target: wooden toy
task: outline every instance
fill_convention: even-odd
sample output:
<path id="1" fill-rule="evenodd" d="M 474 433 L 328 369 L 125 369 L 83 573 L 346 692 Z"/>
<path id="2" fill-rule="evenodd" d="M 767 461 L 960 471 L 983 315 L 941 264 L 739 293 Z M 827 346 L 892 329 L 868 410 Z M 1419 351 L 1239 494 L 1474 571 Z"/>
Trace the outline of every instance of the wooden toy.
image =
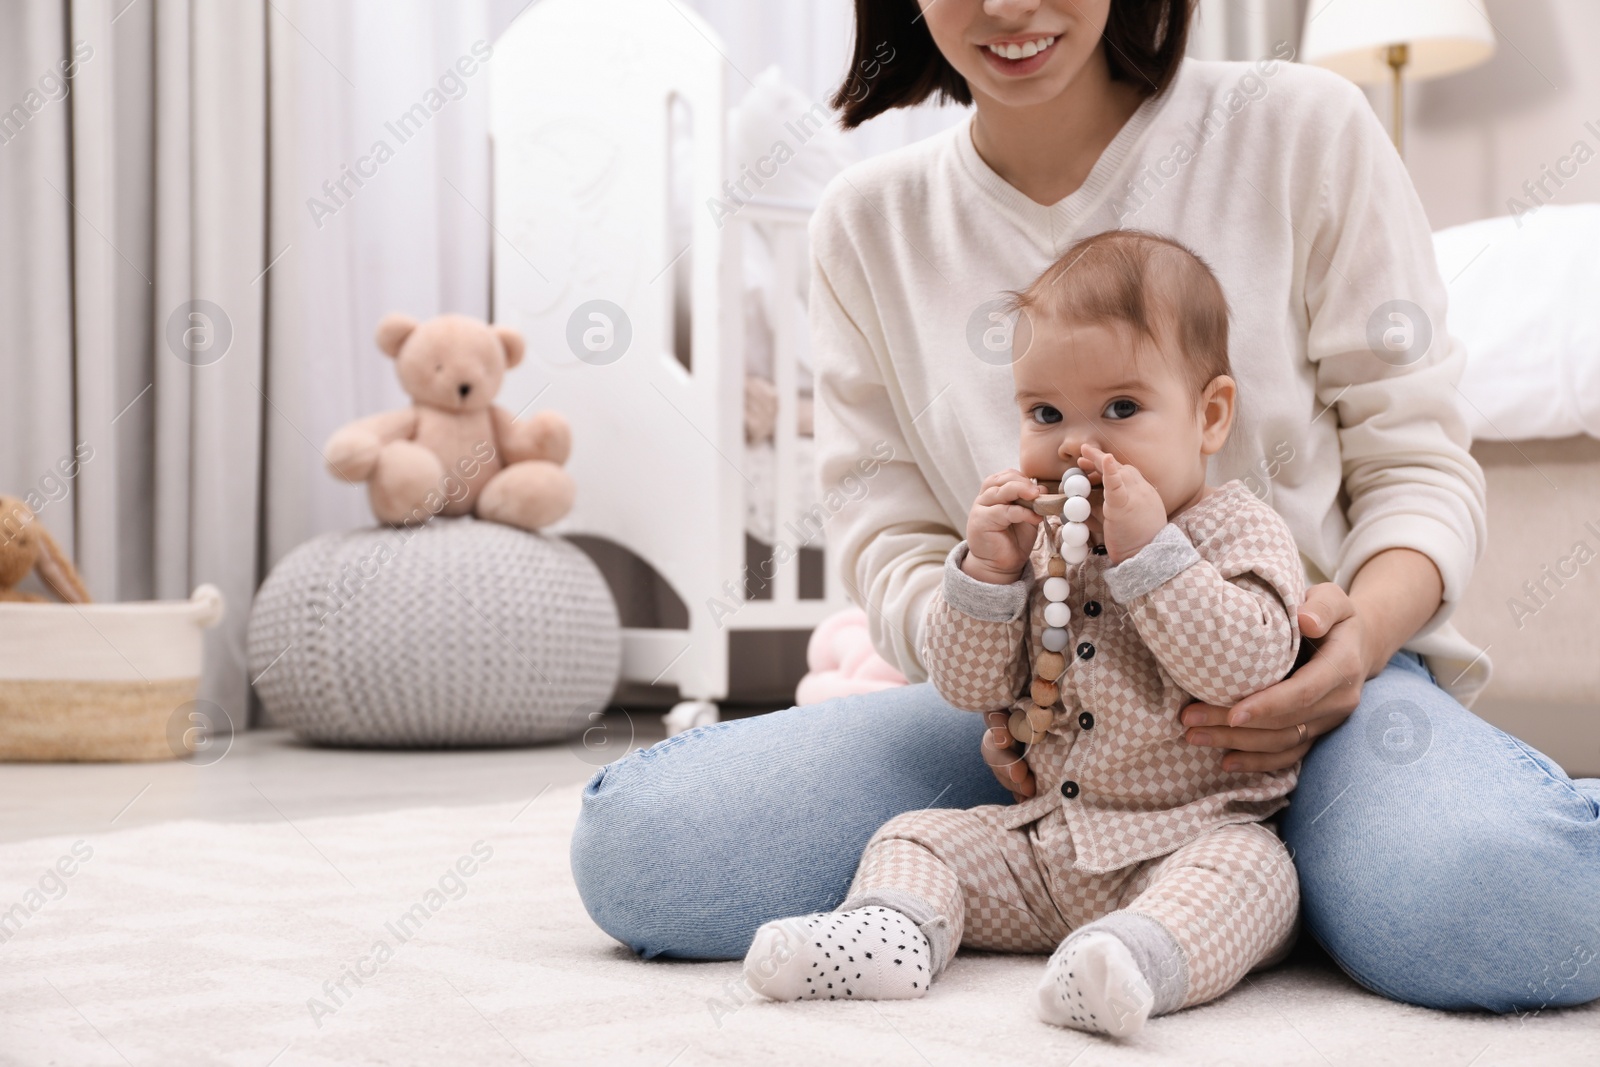
<path id="1" fill-rule="evenodd" d="M 1046 491 L 1030 502 L 1036 513 L 1044 516 L 1045 534 L 1050 552 L 1043 589 L 1047 603 L 1044 610 L 1045 624 L 1033 659 L 1035 674 L 1030 687 L 1031 705 L 1013 712 L 1007 725 L 1015 738 L 1027 745 L 1043 737 L 1053 720 L 1053 707 L 1061 696 L 1058 681 L 1066 666 L 1065 650 L 1071 638 L 1067 626 L 1071 614 L 1066 602 L 1071 590 L 1066 567 L 1082 562 L 1089 554 L 1089 532 L 1085 523 L 1091 509 L 1087 498 L 1091 487 L 1085 474 L 1075 470 L 1058 482 L 1034 479 Z"/>

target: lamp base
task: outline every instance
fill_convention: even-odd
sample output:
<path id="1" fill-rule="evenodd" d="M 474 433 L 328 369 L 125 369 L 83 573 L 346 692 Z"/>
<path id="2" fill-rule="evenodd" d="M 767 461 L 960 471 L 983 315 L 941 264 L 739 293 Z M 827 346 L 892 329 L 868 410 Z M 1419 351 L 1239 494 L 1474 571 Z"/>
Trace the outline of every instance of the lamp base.
<path id="1" fill-rule="evenodd" d="M 1409 60 L 1409 49 L 1407 43 L 1401 43 L 1388 45 L 1385 52 L 1385 59 L 1392 72 L 1392 113 L 1391 135 L 1398 154 L 1404 156 L 1403 141 L 1404 115 L 1402 70 Z"/>

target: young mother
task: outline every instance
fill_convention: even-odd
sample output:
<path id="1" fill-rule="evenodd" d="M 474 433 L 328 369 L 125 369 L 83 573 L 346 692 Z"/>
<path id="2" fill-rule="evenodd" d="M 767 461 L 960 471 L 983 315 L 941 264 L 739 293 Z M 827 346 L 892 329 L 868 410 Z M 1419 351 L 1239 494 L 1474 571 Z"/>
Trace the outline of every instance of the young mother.
<path id="1" fill-rule="evenodd" d="M 829 522 L 826 547 L 856 601 L 868 608 L 875 646 L 915 683 L 928 676 L 917 655 L 921 615 L 985 475 L 1016 464 L 1018 441 L 1005 329 L 988 302 L 1034 277 L 1077 237 L 1126 225 L 1170 235 L 1199 252 L 1219 275 L 1233 310 L 1231 358 L 1241 406 L 1227 449 L 1213 459 L 1212 484 L 1239 477 L 1267 498 L 1293 527 L 1314 586 L 1299 617 L 1314 654 L 1288 678 L 1229 709 L 1191 703 L 1177 728 L 1240 771 L 1306 763 L 1280 827 L 1301 873 L 1304 926 L 1357 982 L 1392 998 L 1445 1009 L 1528 1010 L 1600 998 L 1600 780 L 1573 781 L 1545 757 L 1464 710 L 1488 676 L 1488 660 L 1445 622 L 1466 586 L 1485 537 L 1484 483 L 1455 403 L 1464 350 L 1446 331 L 1446 301 L 1422 204 L 1362 93 L 1333 74 L 1279 60 L 1253 64 L 1184 60 L 1190 0 L 925 0 L 856 0 L 856 70 L 836 99 L 846 127 L 937 93 L 976 106 L 969 123 L 849 169 L 829 186 L 811 226 L 820 483 L 866 485 Z M 870 833 L 903 810 L 1006 802 L 1034 790 L 1003 723 L 949 708 L 926 683 L 695 729 L 609 765 L 589 782 L 571 849 L 574 872 L 588 910 L 600 927 L 644 956 L 739 959 L 764 920 L 836 906 Z"/>

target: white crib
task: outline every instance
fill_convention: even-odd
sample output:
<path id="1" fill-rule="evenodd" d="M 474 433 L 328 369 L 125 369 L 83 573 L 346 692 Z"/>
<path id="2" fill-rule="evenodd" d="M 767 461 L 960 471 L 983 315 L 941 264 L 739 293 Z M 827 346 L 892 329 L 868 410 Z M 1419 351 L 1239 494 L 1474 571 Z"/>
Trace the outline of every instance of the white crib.
<path id="1" fill-rule="evenodd" d="M 755 485 L 747 471 L 744 414 L 742 227 L 763 222 L 774 253 L 774 285 L 789 293 L 808 264 L 806 205 L 751 200 L 719 220 L 710 205 L 737 206 L 728 196 L 725 89 L 729 68 L 715 35 L 694 12 L 669 0 L 544 0 L 521 14 L 494 46 L 490 127 L 494 144 L 493 318 L 524 331 L 531 369 L 516 372 L 524 383 L 536 379 L 534 402 L 569 416 L 575 433 L 570 468 L 579 488 L 575 509 L 551 532 L 604 538 L 628 549 L 653 567 L 688 607 L 687 629 L 624 628 L 624 681 L 678 685 L 681 701 L 667 718 L 672 732 L 717 719 L 717 701 L 728 695 L 730 633 L 750 629 L 808 629 L 847 604 L 831 565 L 825 566 L 822 598 L 801 598 L 798 577 L 800 504 L 812 491 L 797 432 L 796 340 L 807 327 L 792 301 L 778 301 L 774 359 L 780 413 L 773 443 L 772 530 L 776 531 L 771 599 L 745 600 L 745 509 Z M 688 152 L 673 139 L 688 135 Z"/>

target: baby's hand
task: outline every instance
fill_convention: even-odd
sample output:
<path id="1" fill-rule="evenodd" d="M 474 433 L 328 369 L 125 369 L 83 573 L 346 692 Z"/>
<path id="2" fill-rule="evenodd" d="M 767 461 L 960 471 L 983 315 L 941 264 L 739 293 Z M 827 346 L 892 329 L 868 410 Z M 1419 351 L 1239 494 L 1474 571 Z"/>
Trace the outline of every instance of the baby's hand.
<path id="1" fill-rule="evenodd" d="M 966 534 L 968 553 L 962 565 L 963 572 L 990 584 L 1010 584 L 1021 576 L 1037 537 L 1037 528 L 1042 519 L 1029 504 L 1042 490 L 1017 469 L 1007 469 L 986 478 L 969 515 Z"/>
<path id="2" fill-rule="evenodd" d="M 1082 453 L 1100 474 L 1103 495 L 1102 514 L 1103 536 L 1110 562 L 1115 565 L 1134 555 L 1152 540 L 1168 521 L 1165 505 L 1156 490 L 1135 467 L 1123 463 L 1094 445 L 1084 443 Z"/>

